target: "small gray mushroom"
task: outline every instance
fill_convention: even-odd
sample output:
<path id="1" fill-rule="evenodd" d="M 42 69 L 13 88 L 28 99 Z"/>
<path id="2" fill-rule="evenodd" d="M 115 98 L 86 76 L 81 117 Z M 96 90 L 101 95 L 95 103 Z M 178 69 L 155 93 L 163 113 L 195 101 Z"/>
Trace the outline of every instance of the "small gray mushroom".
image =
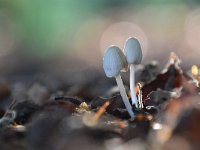
<path id="1" fill-rule="evenodd" d="M 139 42 L 136 38 L 132 37 L 128 38 L 125 44 L 124 50 L 126 57 L 128 63 L 130 67 L 130 88 L 131 92 L 132 104 L 135 104 L 136 108 L 138 108 L 138 104 L 135 91 L 135 67 L 134 65 L 140 64 L 142 59 L 142 52 L 141 47 Z"/>
<path id="2" fill-rule="evenodd" d="M 127 70 L 126 69 L 128 65 L 125 57 L 123 53 L 119 47 L 115 46 L 111 46 L 107 48 L 104 54 L 103 61 L 103 68 L 107 77 L 115 77 L 116 79 L 117 84 L 124 103 L 130 116 L 133 117 L 134 117 L 134 114 L 132 110 L 132 107 L 127 96 L 123 83 L 121 78 L 120 71 L 125 70 Z"/>

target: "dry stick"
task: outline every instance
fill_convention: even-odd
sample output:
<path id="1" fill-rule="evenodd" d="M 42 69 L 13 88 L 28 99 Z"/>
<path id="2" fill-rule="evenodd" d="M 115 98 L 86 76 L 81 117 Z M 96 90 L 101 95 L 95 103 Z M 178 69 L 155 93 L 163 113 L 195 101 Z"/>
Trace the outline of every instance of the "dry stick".
<path id="1" fill-rule="evenodd" d="M 142 94 L 141 85 L 142 84 L 138 83 L 138 97 L 139 107 L 140 109 L 144 108 L 142 98 Z"/>
<path id="2" fill-rule="evenodd" d="M 110 104 L 109 100 L 108 102 L 107 100 L 102 107 L 95 113 L 94 118 L 96 121 L 99 119 L 106 110 L 106 109 Z"/>

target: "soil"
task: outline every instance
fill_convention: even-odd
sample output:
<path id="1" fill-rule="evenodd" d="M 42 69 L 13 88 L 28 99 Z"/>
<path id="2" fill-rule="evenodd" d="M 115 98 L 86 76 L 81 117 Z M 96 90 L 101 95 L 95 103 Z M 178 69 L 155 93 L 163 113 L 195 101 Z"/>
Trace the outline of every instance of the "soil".
<path id="1" fill-rule="evenodd" d="M 200 146 L 200 128 L 199 85 L 199 76 L 182 70 L 178 57 L 173 53 L 165 67 L 161 66 L 154 62 L 139 66 L 136 73 L 136 81 L 142 84 L 141 90 L 136 86 L 137 94 L 142 92 L 142 101 L 143 107 L 136 108 L 133 105 L 132 109 L 135 114 L 135 118 L 130 118 L 114 81 L 107 78 L 96 70 L 89 70 L 98 74 L 94 74 L 87 73 L 91 79 L 73 85 L 69 82 L 65 82 L 51 75 L 38 75 L 34 78 L 24 80 L 20 80 L 23 76 L 19 77 L 14 80 L 6 77 L 0 83 L 0 150 L 58 150 L 95 150 L 114 150 L 128 150 L 132 149 L 143 150 L 173 150 L 177 149 L 188 150 L 198 150 Z M 129 86 L 126 78 L 123 78 L 129 96 Z"/>

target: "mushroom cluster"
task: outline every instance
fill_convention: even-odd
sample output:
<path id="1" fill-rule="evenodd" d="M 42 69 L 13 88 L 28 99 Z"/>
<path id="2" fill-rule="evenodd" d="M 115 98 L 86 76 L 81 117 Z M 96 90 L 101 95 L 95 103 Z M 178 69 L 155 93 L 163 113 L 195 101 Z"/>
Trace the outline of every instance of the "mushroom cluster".
<path id="1" fill-rule="evenodd" d="M 125 90 L 122 79 L 121 80 L 120 72 L 124 72 L 128 71 L 129 66 L 130 68 L 130 86 L 132 105 L 135 105 L 136 108 L 138 108 L 138 102 L 135 91 L 135 65 L 140 64 L 142 59 L 142 54 L 141 47 L 139 41 L 135 38 L 131 37 L 126 41 L 124 49 L 124 54 L 123 51 L 118 47 L 113 45 L 107 48 L 104 54 L 103 61 L 103 68 L 107 77 L 115 77 L 121 96 L 126 108 L 128 112 L 132 119 L 134 117 L 134 113 L 131 105 Z"/>

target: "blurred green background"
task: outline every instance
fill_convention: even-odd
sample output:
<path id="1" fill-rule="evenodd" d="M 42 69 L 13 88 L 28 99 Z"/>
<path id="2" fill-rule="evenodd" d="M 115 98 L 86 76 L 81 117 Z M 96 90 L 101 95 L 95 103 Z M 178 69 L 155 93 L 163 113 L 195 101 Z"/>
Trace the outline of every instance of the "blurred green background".
<path id="1" fill-rule="evenodd" d="M 189 66 L 194 63 L 198 64 L 200 34 L 200 12 L 199 1 L 195 0 L 140 0 L 142 1 L 128 0 L 55 0 L 0 0 L 0 62 L 10 62 L 10 66 L 17 63 L 23 62 L 48 62 L 52 65 L 57 66 L 57 64 L 61 65 L 61 68 L 70 63 L 85 62 L 85 66 L 100 67 L 103 52 L 105 48 L 111 44 L 119 45 L 122 49 L 126 39 L 130 36 L 134 36 L 138 38 L 142 45 L 144 56 L 144 62 L 154 59 L 160 60 L 167 59 L 170 51 L 175 51 L 184 61 Z"/>

